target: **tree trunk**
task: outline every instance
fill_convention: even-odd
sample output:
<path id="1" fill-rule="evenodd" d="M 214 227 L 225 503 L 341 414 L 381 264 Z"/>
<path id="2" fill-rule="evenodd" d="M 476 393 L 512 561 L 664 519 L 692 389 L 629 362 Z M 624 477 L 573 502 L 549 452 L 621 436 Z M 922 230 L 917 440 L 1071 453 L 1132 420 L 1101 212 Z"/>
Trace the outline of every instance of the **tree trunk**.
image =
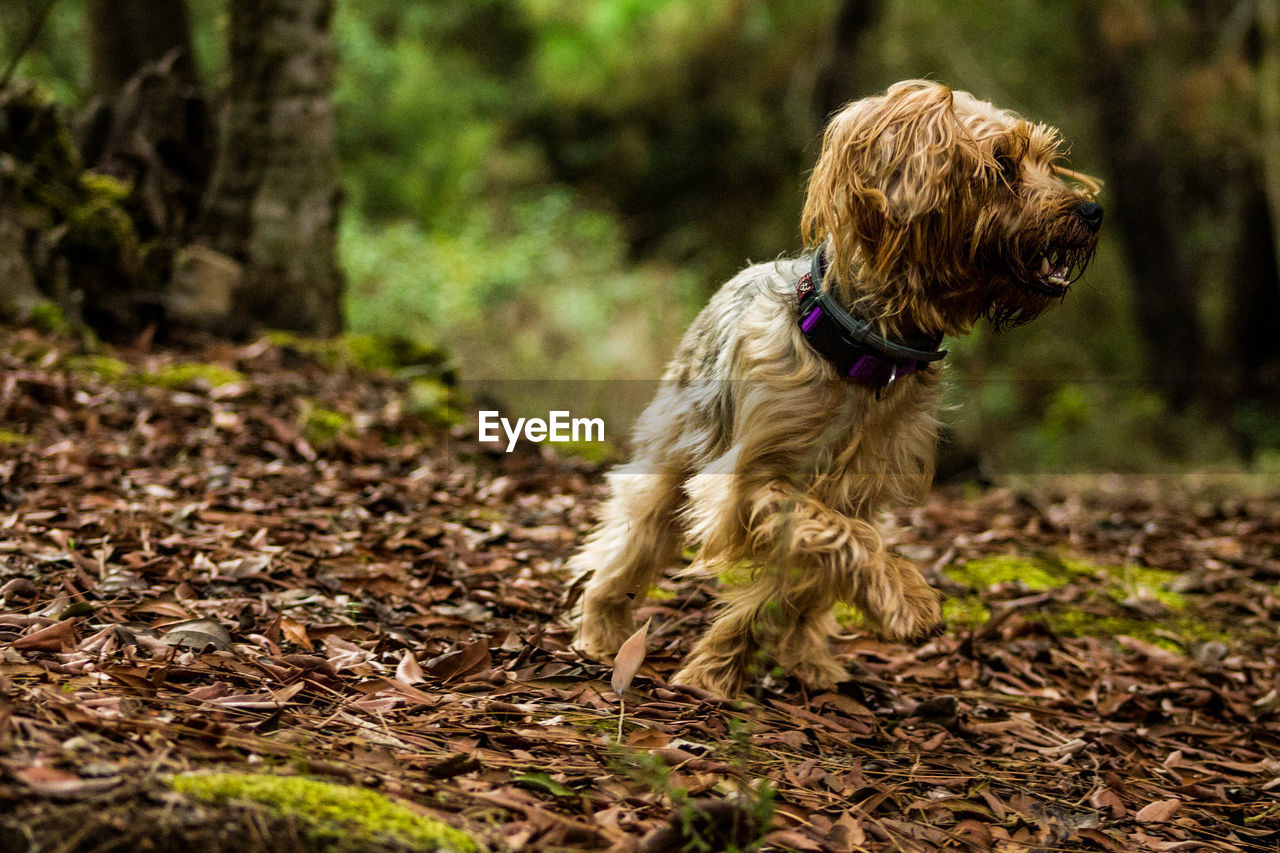
<path id="1" fill-rule="evenodd" d="M 85 12 L 89 43 L 93 93 L 109 101 L 113 100 L 133 77 L 147 64 L 159 61 L 172 51 L 178 51 L 179 57 L 171 70 L 183 84 L 194 86 L 197 82 L 192 54 L 189 18 L 185 0 L 87 0 Z"/>
<path id="2" fill-rule="evenodd" d="M 1280 257 L 1280 0 L 1258 0 L 1257 12 L 1261 54 L 1257 70 L 1257 84 L 1261 130 L 1261 153 L 1267 202 L 1270 208 L 1272 250 L 1275 257 Z"/>
<path id="3" fill-rule="evenodd" d="M 1246 185 L 1253 188 L 1244 200 L 1238 217 L 1237 240 L 1230 257 L 1230 344 L 1233 373 L 1240 377 L 1235 388 L 1241 397 L 1273 407 L 1280 406 L 1280 337 L 1275 330 L 1280 318 L 1280 274 L 1273 239 L 1275 214 L 1269 208 L 1265 193 L 1259 188 L 1260 180 Z"/>
<path id="4" fill-rule="evenodd" d="M 231 75 L 217 160 L 202 227 L 216 249 L 245 265 L 243 285 L 234 299 L 235 323 L 242 332 L 265 326 L 327 336 L 340 331 L 343 281 L 336 259 L 336 230 L 340 201 L 332 92 L 335 60 L 330 30 L 334 0 L 230 0 L 229 64 Z"/>
<path id="5" fill-rule="evenodd" d="M 1201 361 L 1202 333 L 1194 296 L 1197 284 L 1195 265 L 1187 245 L 1190 206 L 1179 183 L 1180 170 L 1169 160 L 1167 139 L 1162 138 L 1159 121 L 1150 122 L 1150 108 L 1143 105 L 1144 51 L 1152 48 L 1141 39 L 1113 45 L 1100 25 L 1100 13 L 1096 4 L 1087 4 L 1082 10 L 1083 43 L 1097 46 L 1093 55 L 1084 63 L 1086 80 L 1103 139 L 1109 182 L 1102 200 L 1127 254 L 1133 290 L 1134 311 L 1147 355 L 1147 376 L 1177 410 L 1194 398 Z"/>
<path id="6" fill-rule="evenodd" d="M 861 53 L 859 49 L 864 38 L 879 20 L 882 10 L 881 0 L 842 0 L 838 7 L 826 44 L 821 47 L 823 53 L 814 86 L 813 103 L 816 114 L 816 129 L 821 132 L 829 117 L 852 99 L 869 94 L 860 88 L 855 68 Z"/>

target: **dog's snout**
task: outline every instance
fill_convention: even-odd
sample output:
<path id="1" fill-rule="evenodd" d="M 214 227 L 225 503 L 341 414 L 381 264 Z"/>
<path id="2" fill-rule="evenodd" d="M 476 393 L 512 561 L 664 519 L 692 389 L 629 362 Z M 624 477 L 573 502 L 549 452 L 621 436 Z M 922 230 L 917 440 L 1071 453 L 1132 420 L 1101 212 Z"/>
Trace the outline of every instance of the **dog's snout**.
<path id="1" fill-rule="evenodd" d="M 1091 201 L 1080 203 L 1077 208 L 1076 213 L 1089 229 L 1096 234 L 1102 224 L 1104 211 L 1103 206 Z"/>

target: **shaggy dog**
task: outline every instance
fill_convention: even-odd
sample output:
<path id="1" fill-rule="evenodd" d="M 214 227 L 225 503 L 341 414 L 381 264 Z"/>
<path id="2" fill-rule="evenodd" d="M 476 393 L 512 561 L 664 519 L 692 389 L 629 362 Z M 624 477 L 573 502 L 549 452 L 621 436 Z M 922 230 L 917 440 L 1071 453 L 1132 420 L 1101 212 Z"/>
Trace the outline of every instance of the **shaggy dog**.
<path id="1" fill-rule="evenodd" d="M 673 680 L 727 697 L 738 693 L 767 655 L 813 688 L 827 688 L 849 676 L 828 648 L 834 601 L 853 605 L 888 638 L 911 641 L 938 628 L 939 598 L 914 564 L 888 551 L 874 521 L 884 507 L 919 502 L 931 484 L 937 432 L 943 335 L 965 335 L 981 317 L 1002 328 L 1029 321 L 1055 303 L 1083 271 L 1095 247 L 1103 209 L 1092 200 L 1100 184 L 1065 168 L 1058 132 L 938 83 L 906 80 L 880 95 L 850 103 L 829 122 L 807 192 L 801 227 L 811 255 L 748 268 L 723 286 L 687 331 L 654 399 L 636 424 L 632 461 L 610 472 L 601 522 L 569 564 L 584 587 L 574 614 L 577 650 L 594 658 L 609 660 L 633 631 L 631 611 L 664 568 L 678 564 L 682 545 L 700 546 L 688 573 L 739 579 Z"/>

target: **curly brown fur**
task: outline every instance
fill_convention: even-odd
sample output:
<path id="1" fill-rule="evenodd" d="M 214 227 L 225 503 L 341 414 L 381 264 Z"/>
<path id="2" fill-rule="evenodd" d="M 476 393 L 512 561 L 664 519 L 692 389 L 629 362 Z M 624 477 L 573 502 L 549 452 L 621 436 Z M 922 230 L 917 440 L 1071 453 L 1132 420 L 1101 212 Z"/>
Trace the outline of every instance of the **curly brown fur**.
<path id="1" fill-rule="evenodd" d="M 748 574 L 747 580 L 729 591 L 709 630 L 696 644 L 675 680 L 727 696 L 739 693 L 764 653 L 814 688 L 828 687 L 847 676 L 828 648 L 834 601 L 852 604 L 889 638 L 910 641 L 932 632 L 939 622 L 939 598 L 914 565 L 887 551 L 874 519 L 882 509 L 920 501 L 932 482 L 941 366 L 928 367 L 896 382 L 881 399 L 874 389 L 848 381 L 808 346 L 798 327 L 797 279 L 809 268 L 809 257 L 750 267 L 722 287 L 688 330 L 665 375 L 662 387 L 635 427 L 633 459 L 608 474 L 610 493 L 600 524 L 569 564 L 586 585 L 575 613 L 577 649 L 595 658 L 610 659 L 633 629 L 631 610 L 687 543 L 701 546 L 689 574 Z M 1095 246 L 1100 209 L 1091 202 L 1099 184 L 1062 166 L 1058 132 L 936 83 L 911 80 L 843 108 L 830 122 L 808 190 L 801 228 L 811 248 L 826 241 L 827 285 L 843 304 L 890 336 L 960 335 L 984 317 L 1001 326 L 1026 322 L 1050 307 L 1082 272 Z"/>

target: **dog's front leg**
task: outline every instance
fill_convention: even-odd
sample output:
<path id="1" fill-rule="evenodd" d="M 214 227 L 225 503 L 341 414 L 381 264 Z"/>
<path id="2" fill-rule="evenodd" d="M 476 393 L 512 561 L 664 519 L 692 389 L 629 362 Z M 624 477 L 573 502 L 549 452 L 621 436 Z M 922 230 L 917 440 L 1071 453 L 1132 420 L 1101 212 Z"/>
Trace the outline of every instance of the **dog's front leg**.
<path id="1" fill-rule="evenodd" d="M 749 488 L 739 526 L 744 539 L 736 543 L 713 542 L 709 559 L 726 552 L 760 566 L 749 583 L 726 596 L 726 603 L 705 636 L 698 643 L 674 681 L 729 696 L 738 692 L 772 645 L 777 661 L 813 687 L 826 688 L 847 676 L 829 650 L 830 607 L 836 599 L 856 605 L 895 640 L 923 636 L 939 622 L 938 596 L 911 563 L 886 553 L 880 533 L 868 522 L 836 513 L 790 484 L 773 482 Z"/>

